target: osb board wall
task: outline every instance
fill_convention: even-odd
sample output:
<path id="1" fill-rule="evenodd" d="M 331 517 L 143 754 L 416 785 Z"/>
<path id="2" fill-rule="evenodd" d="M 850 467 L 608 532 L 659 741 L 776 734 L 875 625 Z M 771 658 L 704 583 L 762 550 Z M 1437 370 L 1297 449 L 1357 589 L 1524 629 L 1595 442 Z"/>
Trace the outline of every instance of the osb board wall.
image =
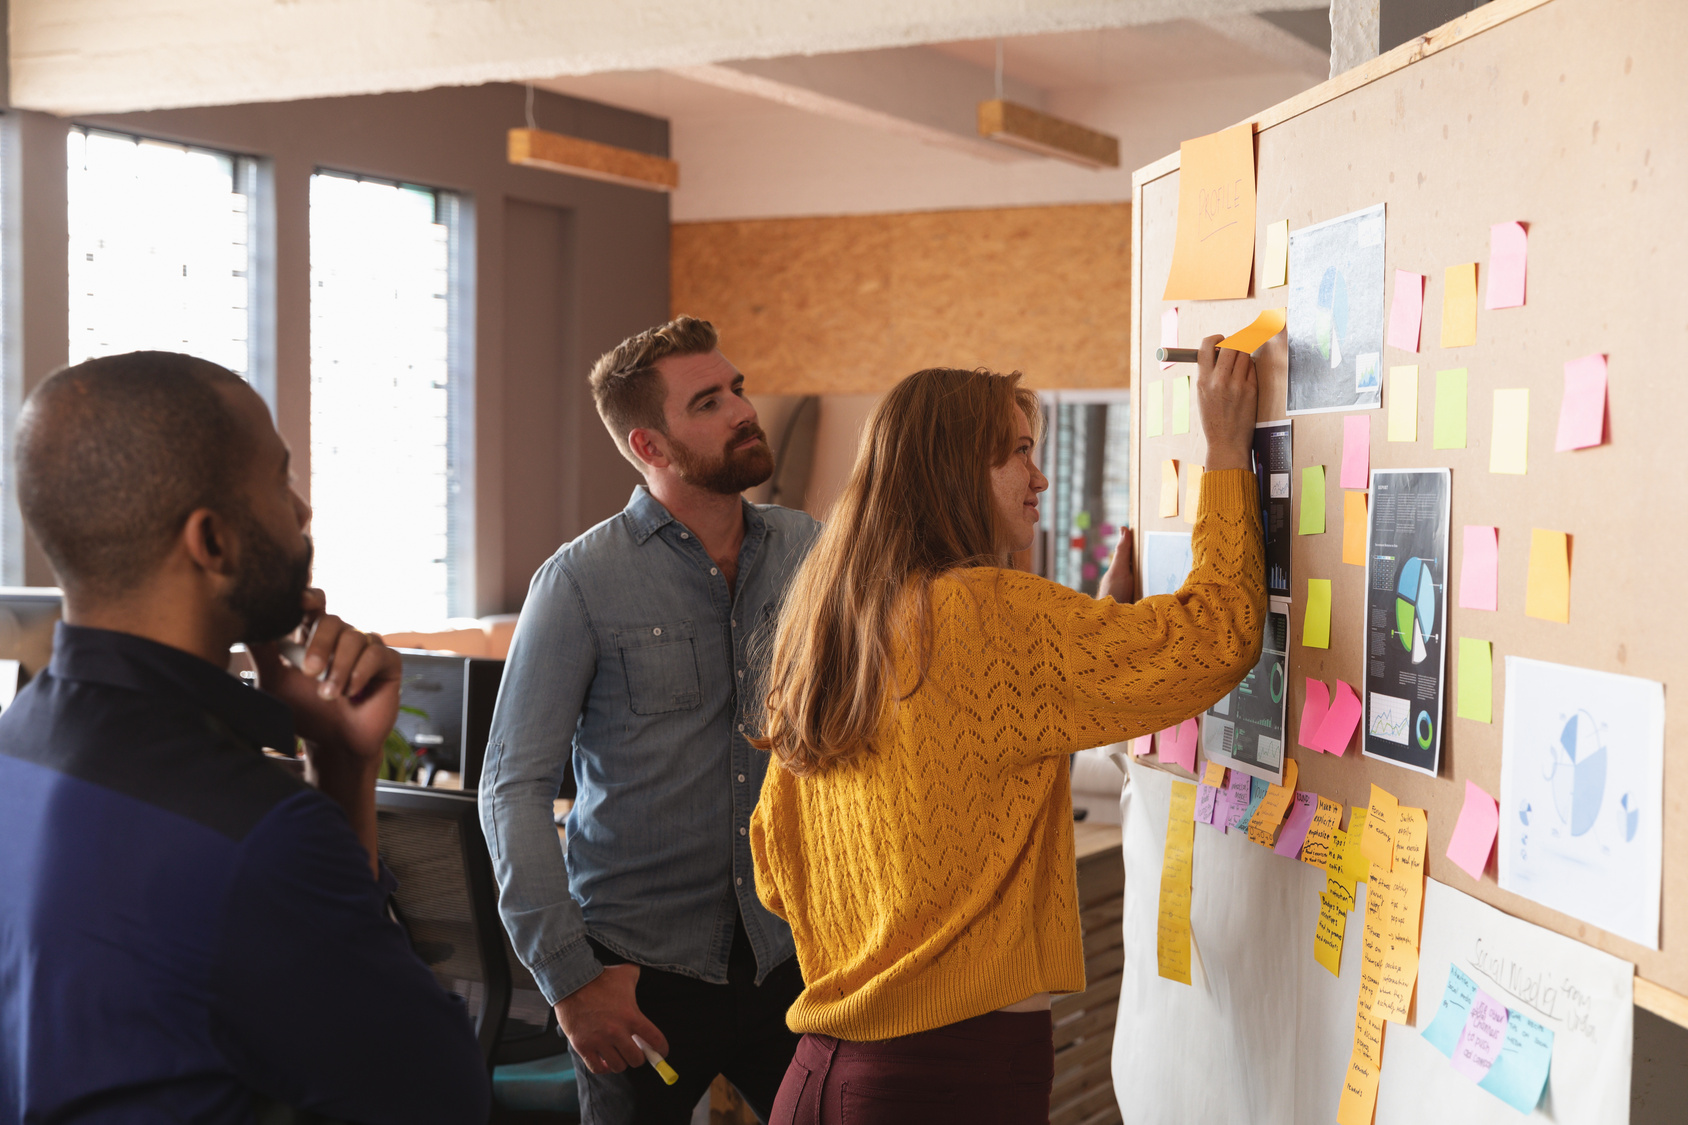
<path id="1" fill-rule="evenodd" d="M 1112 204 L 692 223 L 673 226 L 671 257 L 673 311 L 709 318 L 720 330 L 723 352 L 744 372 L 751 390 L 768 394 L 858 394 L 883 392 L 908 373 L 933 365 L 1021 370 L 1030 386 L 1045 388 L 1120 387 L 1128 381 L 1130 205 Z"/>
<path id="2" fill-rule="evenodd" d="M 1679 218 L 1688 151 L 1664 139 L 1688 135 L 1688 27 L 1677 0 L 1495 0 L 1444 30 L 1482 29 L 1406 66 L 1386 56 L 1363 84 L 1352 78 L 1262 113 L 1257 138 L 1257 264 L 1268 224 L 1287 217 L 1293 230 L 1381 202 L 1386 204 L 1385 265 L 1429 275 L 1420 353 L 1385 348 L 1382 366 L 1419 365 L 1418 441 L 1386 442 L 1386 410 L 1370 413 L 1373 468 L 1451 468 L 1451 576 L 1461 572 L 1463 524 L 1499 526 L 1499 612 L 1464 609 L 1449 595 L 1442 772 L 1435 779 L 1356 754 L 1332 757 L 1292 746 L 1302 788 L 1362 806 L 1373 781 L 1429 815 L 1429 875 L 1505 911 L 1635 962 L 1640 977 L 1688 994 L 1688 660 L 1672 585 L 1683 552 L 1681 431 L 1688 414 L 1688 386 L 1665 360 L 1688 346 L 1679 263 L 1688 260 L 1688 229 Z M 1499 888 L 1493 867 L 1475 882 L 1445 857 L 1467 779 L 1500 795 L 1505 660 L 1509 654 L 1646 678 L 1666 683 L 1662 947 L 1654 952 Z M 1293 421 L 1294 503 L 1299 506 L 1302 467 L 1327 467 L 1327 532 L 1293 537 L 1289 731 L 1298 730 L 1306 678 L 1362 684 L 1365 569 L 1341 562 L 1343 498 L 1337 483 L 1346 414 L 1301 415 Z M 1476 261 L 1485 284 L 1489 224 L 1510 219 L 1529 223 L 1527 305 L 1479 314 L 1475 346 L 1439 347 L 1444 266 Z M 1141 307 L 1134 309 L 1136 369 L 1145 380 L 1163 377 L 1153 360 L 1175 230 L 1179 178 L 1175 156 L 1137 173 Z M 1554 452 L 1564 361 L 1594 352 L 1609 354 L 1608 445 L 1569 453 Z M 1566 531 L 1572 538 L 1570 624 L 1528 618 L 1523 611 L 1530 531 L 1535 527 Z M 1530 389 L 1527 475 L 1488 472 L 1494 389 Z M 1142 530 L 1188 531 L 1187 523 L 1150 516 L 1164 458 L 1200 464 L 1203 448 L 1197 419 L 1190 434 L 1136 440 Z M 1494 644 L 1494 721 L 1487 724 L 1455 716 L 1457 637 L 1488 639 Z M 1288 289 L 1277 287 L 1244 300 L 1179 302 L 1181 344 L 1244 326 L 1262 308 L 1285 305 Z M 1469 369 L 1467 448 L 1437 451 L 1430 440 L 1436 370 Z M 1307 649 L 1300 643 L 1309 577 L 1334 581 L 1330 649 Z M 1286 351 L 1280 337 L 1261 353 L 1261 420 L 1286 417 Z"/>

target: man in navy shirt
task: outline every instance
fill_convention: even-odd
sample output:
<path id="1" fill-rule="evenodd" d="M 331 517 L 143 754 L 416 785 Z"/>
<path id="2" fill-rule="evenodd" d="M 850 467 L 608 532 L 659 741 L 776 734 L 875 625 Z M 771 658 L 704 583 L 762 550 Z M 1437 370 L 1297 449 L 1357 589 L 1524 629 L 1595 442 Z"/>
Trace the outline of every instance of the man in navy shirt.
<path id="1" fill-rule="evenodd" d="M 482 1123 L 488 1111 L 487 1075 L 464 1011 L 432 978 L 384 907 L 392 882 L 377 860 L 374 785 L 382 743 L 397 714 L 400 659 L 379 641 L 324 613 L 321 593 L 308 590 L 310 509 L 292 489 L 288 452 L 259 397 L 230 371 L 184 355 L 144 352 L 89 361 L 50 376 L 29 398 L 17 429 L 18 490 L 24 515 L 60 578 L 66 598 L 51 660 L 0 717 L 0 1121 L 245 1123 L 286 1108 L 353 1123 Z M 259 669 L 261 691 L 225 672 L 230 645 L 245 640 Z M 293 748 L 296 733 L 305 740 L 307 785 L 261 751 Z M 299 626 L 307 632 L 299 667 L 284 659 L 275 642 Z"/>

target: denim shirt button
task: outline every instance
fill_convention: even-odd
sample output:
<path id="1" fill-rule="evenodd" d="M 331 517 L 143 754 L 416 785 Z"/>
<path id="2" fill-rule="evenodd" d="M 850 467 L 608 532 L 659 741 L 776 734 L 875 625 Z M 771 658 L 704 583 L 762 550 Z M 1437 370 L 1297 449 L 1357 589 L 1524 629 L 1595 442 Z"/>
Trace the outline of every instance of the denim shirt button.
<path id="1" fill-rule="evenodd" d="M 712 576 L 718 575 L 719 572 L 717 567 L 711 567 L 710 572 Z"/>
<path id="2" fill-rule="evenodd" d="M 684 540 L 689 540 L 689 533 L 682 531 L 679 536 Z"/>

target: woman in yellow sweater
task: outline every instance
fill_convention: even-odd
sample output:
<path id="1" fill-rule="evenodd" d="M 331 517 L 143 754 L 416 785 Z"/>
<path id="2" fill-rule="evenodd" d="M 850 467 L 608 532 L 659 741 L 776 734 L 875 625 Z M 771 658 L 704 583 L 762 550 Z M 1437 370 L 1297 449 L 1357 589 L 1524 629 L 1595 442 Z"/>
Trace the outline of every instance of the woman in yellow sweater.
<path id="1" fill-rule="evenodd" d="M 1047 1122 L 1053 1055 L 1049 995 L 1084 989 L 1067 754 L 1163 729 L 1210 706 L 1241 680 L 1258 656 L 1265 605 L 1261 537 L 1250 453 L 1258 390 L 1250 358 L 1203 343 L 1197 387 L 1208 453 L 1192 547 L 1195 566 L 1180 592 L 1131 604 L 1130 546 L 1119 551 L 1099 600 L 1007 566 L 1010 554 L 1031 545 L 1044 478 L 1032 460 L 1038 404 L 1013 375 L 930 369 L 903 379 L 872 415 L 847 486 L 789 594 L 773 645 L 763 746 L 775 756 L 750 827 L 759 897 L 791 924 L 805 987 L 787 1018 L 803 1037 L 774 1107 L 773 1122 Z"/>

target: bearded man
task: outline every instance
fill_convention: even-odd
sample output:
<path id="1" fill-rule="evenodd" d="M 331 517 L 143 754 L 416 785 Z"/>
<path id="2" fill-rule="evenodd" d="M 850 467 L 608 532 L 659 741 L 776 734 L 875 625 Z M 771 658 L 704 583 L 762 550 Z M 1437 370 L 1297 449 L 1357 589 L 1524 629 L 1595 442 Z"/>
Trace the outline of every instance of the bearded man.
<path id="1" fill-rule="evenodd" d="M 47 377 L 25 404 L 16 434 L 19 505 L 65 590 L 51 659 L 0 717 L 0 1121 L 240 1123 L 300 1119 L 407 1125 L 485 1121 L 490 1101 L 486 1070 L 463 1006 L 442 990 L 386 910 L 394 882 L 378 861 L 374 785 L 383 743 L 398 711 L 400 659 L 380 641 L 325 613 L 322 592 L 308 589 L 310 509 L 293 489 L 287 449 L 259 396 L 231 371 L 183 354 L 139 352 L 90 360 Z M 232 643 L 245 641 L 260 673 L 256 690 L 226 671 Z M 306 740 L 306 782 L 261 751 L 294 749 L 296 734 Z M 309 633 L 295 667 L 275 642 L 304 623 Z"/>
<path id="2" fill-rule="evenodd" d="M 739 494 L 771 476 L 772 456 L 739 372 L 721 353 L 709 322 L 684 316 L 630 338 L 597 360 L 589 378 L 599 413 L 623 453 L 646 477 L 623 511 L 565 545 L 537 571 L 517 625 L 497 702 L 480 790 L 481 816 L 500 884 L 500 909 L 515 949 L 551 1002 L 575 1059 L 584 1121 L 591 1125 L 685 1122 L 716 1074 L 725 1075 L 765 1121 L 798 1040 L 785 1026 L 785 1012 L 802 988 L 790 929 L 757 899 L 747 832 L 768 760 L 745 741 L 757 729 L 760 640 L 820 526 L 804 513 L 746 503 Z M 565 771 L 572 767 L 578 794 L 560 847 L 551 809 Z M 679 1081 L 665 1085 L 634 1037 L 666 1056 Z"/>

